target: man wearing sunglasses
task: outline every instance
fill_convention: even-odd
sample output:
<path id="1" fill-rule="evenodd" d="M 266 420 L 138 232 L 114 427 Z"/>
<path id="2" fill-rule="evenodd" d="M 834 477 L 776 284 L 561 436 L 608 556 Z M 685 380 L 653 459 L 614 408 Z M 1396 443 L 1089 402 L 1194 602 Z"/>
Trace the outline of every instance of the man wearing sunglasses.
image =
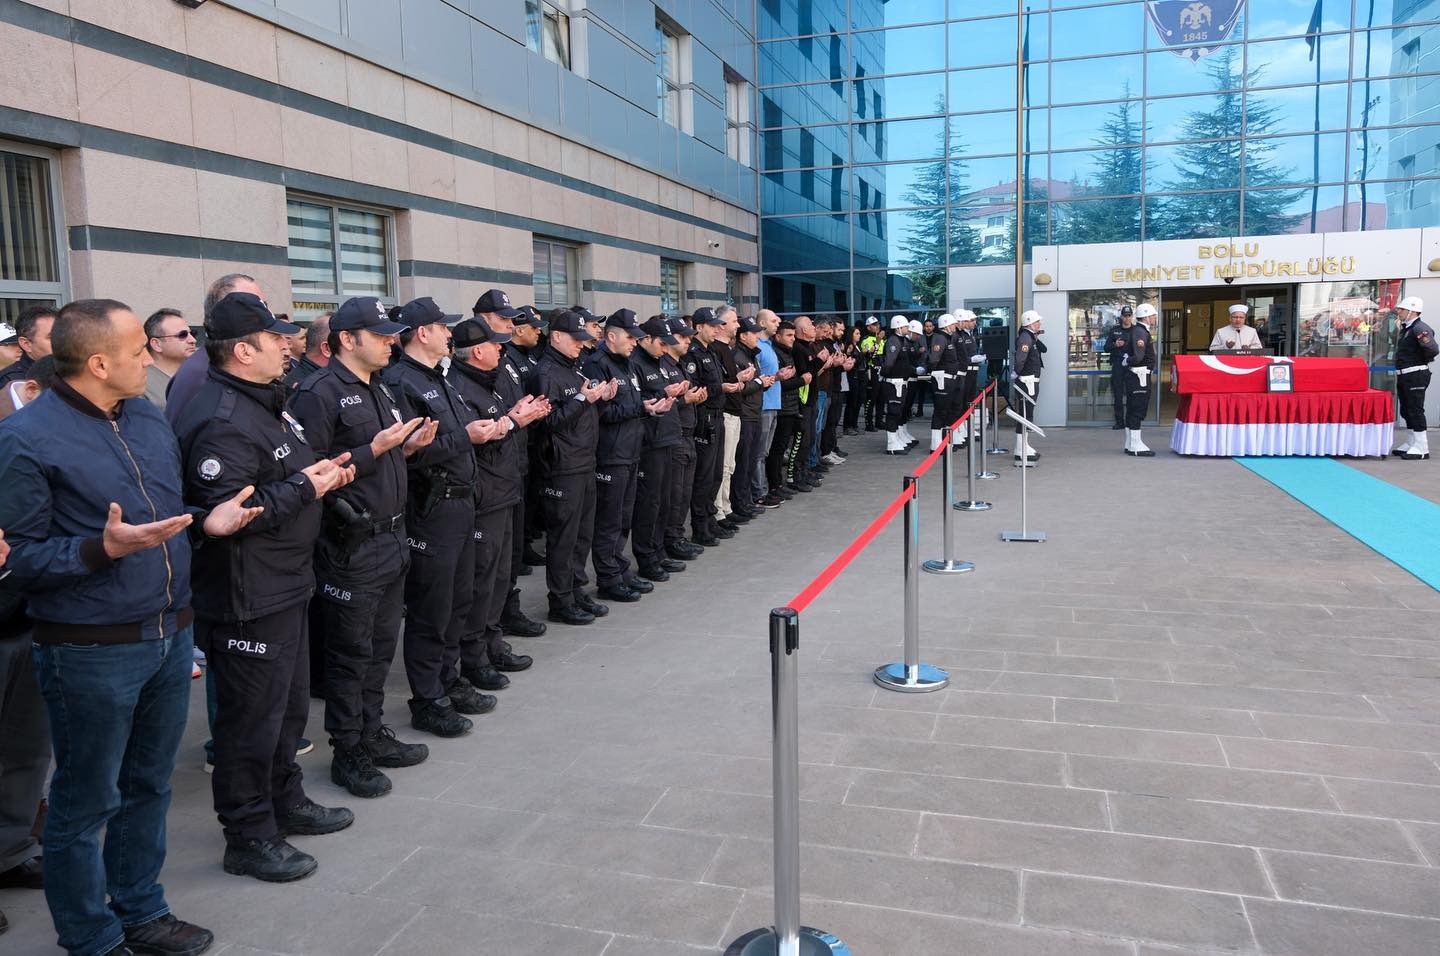
<path id="1" fill-rule="evenodd" d="M 166 393 L 171 379 L 188 357 L 196 351 L 197 345 L 196 339 L 180 311 L 172 308 L 162 308 L 150 315 L 144 326 L 147 337 L 147 347 L 154 362 L 147 369 L 147 381 L 144 397 L 163 412 L 166 405 Z"/>

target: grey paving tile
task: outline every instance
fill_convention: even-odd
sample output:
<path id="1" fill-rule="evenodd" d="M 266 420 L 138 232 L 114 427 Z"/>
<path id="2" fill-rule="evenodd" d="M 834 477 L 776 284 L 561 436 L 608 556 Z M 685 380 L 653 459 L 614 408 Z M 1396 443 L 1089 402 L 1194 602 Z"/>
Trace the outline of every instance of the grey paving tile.
<path id="1" fill-rule="evenodd" d="M 983 718 L 943 716 L 937 722 L 936 739 L 955 743 L 1070 753 L 1162 759 L 1224 766 L 1224 756 L 1216 737 L 1209 735 L 1137 730 L 1121 728 Z"/>
<path id="2" fill-rule="evenodd" d="M 1057 722 L 1239 736 L 1261 736 L 1260 731 L 1253 716 L 1246 711 L 1217 709 L 1063 699 L 1055 701 L 1055 718 Z"/>
<path id="3" fill-rule="evenodd" d="M 1406 822 L 1401 825 L 1411 836 L 1432 867 L 1440 867 L 1440 824 L 1413 822 Z"/>
<path id="4" fill-rule="evenodd" d="M 1064 638 L 1059 641 L 1059 654 L 1136 661 L 1175 661 L 1196 663 L 1225 664 L 1234 663 L 1234 653 L 1225 647 L 1190 644 L 1178 644 L 1160 641 L 1146 641 Z"/>
<path id="5" fill-rule="evenodd" d="M 1351 813 L 1440 823 L 1440 787 L 1378 781 L 1333 778 L 1326 781 L 1343 810 Z"/>
<path id="6" fill-rule="evenodd" d="M 1253 939 L 1240 898 L 1234 896 L 1057 875 L 1031 873 L 1025 879 L 1024 921 L 1029 924 L 1064 928 L 1144 940 L 1236 950 L 1253 946 Z"/>
<path id="7" fill-rule="evenodd" d="M 699 947 L 682 944 L 677 942 L 616 935 L 612 940 L 608 948 L 603 951 L 603 956 L 714 956 L 721 951 L 718 946 Z"/>
<path id="8" fill-rule="evenodd" d="M 1434 956 L 1440 943 L 1440 921 L 1328 908 L 1295 903 L 1247 900 L 1246 905 L 1257 941 L 1266 956 L 1355 956 L 1362 953 L 1383 953 L 1387 956 Z"/>
<path id="9" fill-rule="evenodd" d="M 1317 773 L 1336 776 L 1440 785 L 1440 770 L 1423 754 L 1393 750 L 1247 738 L 1221 739 L 1230 764 L 1235 767 Z"/>
<path id="10" fill-rule="evenodd" d="M 1367 721 L 1332 718 L 1298 717 L 1272 714 L 1257 714 L 1255 718 L 1266 738 L 1362 747 L 1429 752 L 1440 752 L 1440 725 L 1431 724 L 1399 723 L 1377 719 Z"/>
<path id="11" fill-rule="evenodd" d="M 444 802 L 552 815 L 584 817 L 637 822 L 645 816 L 664 792 L 664 786 L 572 774 L 540 773 L 515 770 L 497 772 L 476 768 L 439 795 L 437 799 Z"/>
<path id="12" fill-rule="evenodd" d="M 1006 653 L 1004 666 L 1008 670 L 1027 673 L 1106 678 L 1117 677 L 1153 680 L 1166 680 L 1170 677 L 1164 663 L 1151 660 L 1132 660 L 1067 654 L 1051 655 L 1020 653 Z"/>
<path id="13" fill-rule="evenodd" d="M 1118 699 L 1127 702 L 1233 709 L 1268 712 L 1367 719 L 1375 717 L 1375 710 L 1363 699 L 1357 696 L 1260 688 L 1233 687 L 1223 685 L 1116 681 Z"/>
<path id="14" fill-rule="evenodd" d="M 1009 671 L 1003 673 L 986 689 L 993 692 L 1070 697 L 1104 700 L 1115 700 L 1116 696 L 1112 678 L 1097 678 L 1025 673 Z"/>
<path id="15" fill-rule="evenodd" d="M 802 923 L 815 926 L 841 938 L 854 953 L 890 956 L 955 956 L 964 952 L 989 956 L 1131 956 L 1131 944 L 1121 941 L 1034 927 L 1010 925 L 819 900 L 806 900 L 801 908 Z M 748 892 L 725 937 L 727 942 L 748 930 L 773 923 L 773 901 L 767 893 Z"/>
<path id="16" fill-rule="evenodd" d="M 1115 830 L 1239 845 L 1323 853 L 1367 859 L 1414 863 L 1422 862 L 1396 821 L 1344 815 L 1124 794 L 1109 797 Z"/>
<path id="17" fill-rule="evenodd" d="M 1181 611 L 1153 610 L 1131 610 L 1123 616 L 1130 624 L 1172 627 L 1210 628 L 1248 631 L 1257 630 L 1245 614 L 1235 614 Z M 1075 610 L 1075 621 L 1079 623 L 1104 623 L 1115 618 L 1115 613 L 1105 610 L 1084 608 Z"/>
<path id="18" fill-rule="evenodd" d="M 888 710 L 859 706 L 842 707 L 829 705 L 802 706 L 801 718 L 807 726 L 821 732 L 884 738 L 903 738 L 927 740 L 933 735 L 934 718 L 927 714 Z"/>
<path id="19" fill-rule="evenodd" d="M 1064 786 L 1064 757 L 1059 754 L 948 744 L 930 741 L 888 740 L 866 737 L 847 738 L 835 757 L 837 765 L 862 768 L 957 777 L 967 777 Z"/>
<path id="20" fill-rule="evenodd" d="M 1248 848 L 1079 829 L 931 815 L 924 816 L 917 848 L 918 855 L 1027 870 L 1089 876 L 1231 893 L 1267 896 L 1272 895 L 1255 850 Z"/>
<path id="21" fill-rule="evenodd" d="M 541 862 L 558 863 L 675 880 L 698 882 L 720 847 L 721 837 L 629 823 L 547 815 L 536 827 L 526 832 L 508 851 L 508 855 Z"/>
<path id="22" fill-rule="evenodd" d="M 356 822 L 349 831 L 353 837 L 364 838 L 369 834 L 403 834 L 417 846 L 494 851 L 504 851 L 540 820 L 540 814 L 496 809 L 478 810 L 472 807 L 406 797 L 394 793 L 356 807 Z"/>
<path id="23" fill-rule="evenodd" d="M 871 771 L 860 771 L 846 798 L 848 805 L 882 807 L 987 818 L 1104 829 L 1109 828 L 1104 795 L 1100 792 L 1002 782 Z"/>
<path id="24" fill-rule="evenodd" d="M 478 867 L 473 856 L 449 849 L 424 848 L 372 890 L 370 906 L 385 898 L 528 921 L 543 921 L 601 932 L 614 931 L 703 945 L 717 942 L 740 896 L 734 889 L 592 869 L 491 856 Z"/>
<path id="25" fill-rule="evenodd" d="M 1338 808 L 1320 777 L 1293 774 L 1180 764 L 1171 762 L 1141 761 L 1078 755 L 1069 758 L 1072 785 L 1124 793 L 1301 809 L 1333 810 Z"/>
<path id="26" fill-rule="evenodd" d="M 1440 871 L 1433 867 L 1354 860 L 1330 856 L 1281 852 L 1266 850 L 1263 855 L 1279 896 L 1284 899 L 1334 906 L 1440 919 Z"/>
<path id="27" fill-rule="evenodd" d="M 1368 689 L 1368 682 L 1356 673 L 1325 670 L 1269 667 L 1248 660 L 1238 664 L 1219 665 L 1215 664 L 1179 662 L 1169 665 L 1175 682 L 1198 684 L 1210 684 L 1343 694 L 1362 693 Z"/>
<path id="28" fill-rule="evenodd" d="M 572 956 L 600 956 L 611 942 L 611 934 L 543 923 L 508 919 L 490 915 L 428 907 L 381 950 L 381 956 L 423 956 L 455 950 L 462 941 L 473 940 L 486 951 L 514 956 L 551 956 L 560 952 Z"/>
<path id="29" fill-rule="evenodd" d="M 772 832 L 772 801 L 769 797 L 677 788 L 671 788 L 644 821 L 647 825 L 723 836 L 768 837 Z M 919 814 L 901 809 L 862 805 L 836 805 L 801 801 L 801 841 L 819 845 L 887 851 L 897 847 L 910 847 L 918 830 Z"/>
<path id="30" fill-rule="evenodd" d="M 801 897 L 1003 922 L 1017 922 L 1019 909 L 1019 874 L 1015 870 L 814 846 L 801 846 Z M 773 892 L 773 849 L 769 841 L 727 839 L 706 877 L 708 882 L 750 890 Z M 896 849 L 902 854 L 908 847 Z"/>

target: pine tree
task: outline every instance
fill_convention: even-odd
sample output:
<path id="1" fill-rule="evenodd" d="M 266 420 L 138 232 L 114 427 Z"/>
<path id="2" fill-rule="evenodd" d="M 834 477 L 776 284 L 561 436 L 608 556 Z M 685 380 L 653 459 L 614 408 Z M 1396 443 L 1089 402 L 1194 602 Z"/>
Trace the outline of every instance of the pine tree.
<path id="1" fill-rule="evenodd" d="M 948 157 L 943 132 L 937 151 L 937 159 L 921 167 L 911 185 L 900 197 L 909 206 L 925 207 L 910 214 L 904 237 L 898 243 L 903 258 L 896 265 L 910 268 L 906 275 L 911 280 L 915 302 L 944 308 L 946 300 L 947 239 L 951 246 L 949 261 L 975 261 L 956 258 L 955 240 L 965 234 L 969 227 L 961 227 L 958 235 L 954 223 L 947 238 L 946 210 L 956 205 L 968 179 L 963 147 L 952 126 Z M 943 98 L 938 98 L 935 109 L 937 113 L 945 111 Z M 971 230 L 971 239 L 978 254 L 978 241 Z"/>
<path id="2" fill-rule="evenodd" d="M 1102 126 L 1098 145 L 1103 149 L 1093 166 L 1093 175 L 1084 183 L 1074 182 L 1073 198 L 1082 199 L 1088 196 L 1112 197 L 1106 199 L 1074 203 L 1065 222 L 1056 222 L 1056 242 L 1069 244 L 1133 241 L 1140 237 L 1140 196 L 1147 167 L 1138 144 L 1142 143 L 1146 132 L 1139 121 L 1139 102 L 1130 99 L 1127 84 L 1125 100 L 1116 105 L 1112 114 Z"/>
<path id="3" fill-rule="evenodd" d="M 1246 73 L 1242 84 L 1237 47 L 1226 47 L 1207 68 L 1217 90 L 1213 108 L 1192 113 L 1183 123 L 1183 139 L 1209 141 L 1189 143 L 1176 148 L 1181 160 L 1179 177 L 1165 184 L 1166 191 L 1216 190 L 1205 194 L 1160 197 L 1146 200 L 1151 209 L 1144 238 L 1225 237 L 1241 229 L 1239 182 L 1246 188 L 1244 232 L 1250 235 L 1288 233 L 1302 218 L 1284 210 L 1303 194 L 1303 190 L 1250 191 L 1293 181 L 1292 171 L 1275 166 L 1273 144 L 1256 138 L 1274 131 L 1278 124 L 1277 109 L 1251 102 L 1247 112 L 1242 105 L 1241 85 L 1254 85 L 1263 70 L 1257 69 Z M 1239 138 L 1243 125 L 1246 135 L 1244 151 Z"/>

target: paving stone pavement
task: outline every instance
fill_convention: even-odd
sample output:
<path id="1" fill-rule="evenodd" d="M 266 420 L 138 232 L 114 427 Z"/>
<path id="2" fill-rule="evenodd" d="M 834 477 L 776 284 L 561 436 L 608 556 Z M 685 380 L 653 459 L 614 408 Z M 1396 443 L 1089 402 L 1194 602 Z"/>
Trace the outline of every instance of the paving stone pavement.
<path id="1" fill-rule="evenodd" d="M 1126 459 L 1116 432 L 1068 429 L 1037 443 L 1045 457 L 1031 477 L 1031 526 L 1049 532 L 1047 544 L 1001 544 L 996 532 L 1017 525 L 1019 473 L 1002 460 L 999 480 L 977 483 L 994 510 L 955 516 L 959 557 L 978 564 L 974 575 L 921 578 L 923 658 L 951 671 L 951 688 L 915 697 L 877 689 L 870 671 L 901 654 L 900 528 L 896 521 L 801 619 L 803 920 L 842 936 L 859 956 L 1259 953 L 1296 956 L 1436 955 L 1440 937 L 1440 595 L 1230 460 Z M 394 794 L 371 802 L 346 799 L 329 783 L 326 747 L 302 759 L 312 797 L 357 810 L 350 831 L 294 841 L 321 860 L 313 878 L 281 888 L 225 875 L 201 757 L 203 698 L 197 683 L 175 788 L 165 880 L 176 913 L 216 930 L 218 954 L 672 956 L 719 953 L 734 936 L 771 921 L 768 608 L 789 600 L 887 501 L 919 457 L 885 458 L 877 435 L 863 435 L 821 492 L 797 497 L 644 598 L 588 628 L 561 628 L 519 645 L 538 659 L 467 739 L 435 741 L 427 764 L 394 772 Z M 0 950 L 20 954 L 56 952 L 41 896 L 5 890 L 0 900 L 13 925 Z M 1440 467 L 1389 461 L 1358 466 L 1440 501 Z M 939 469 L 921 486 L 923 556 L 939 556 Z M 389 705 L 396 727 L 408 740 L 403 673 L 394 669 Z M 531 609 L 544 603 L 540 577 L 522 579 Z"/>

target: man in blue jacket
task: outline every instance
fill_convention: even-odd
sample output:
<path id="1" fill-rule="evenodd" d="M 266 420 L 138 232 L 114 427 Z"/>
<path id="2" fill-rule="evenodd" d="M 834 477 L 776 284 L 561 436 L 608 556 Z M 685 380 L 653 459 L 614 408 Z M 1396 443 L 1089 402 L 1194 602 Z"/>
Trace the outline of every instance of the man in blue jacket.
<path id="1" fill-rule="evenodd" d="M 190 544 L 184 532 L 194 521 L 209 538 L 233 535 L 260 512 L 242 505 L 253 489 L 247 487 L 206 513 L 187 512 L 182 499 L 179 448 L 162 414 L 143 399 L 150 359 L 142 323 L 127 306 L 112 300 L 82 300 L 65 305 L 54 323 L 52 342 L 58 378 L 54 387 L 0 426 L 0 524 L 11 547 L 6 567 L 26 592 L 33 629 L 37 675 L 49 714 L 55 762 L 44 841 L 44 887 L 61 946 L 76 956 L 110 953 L 200 954 L 212 944 L 214 934 L 172 916 L 157 878 L 165 860 L 165 819 L 170 797 L 170 778 L 187 717 L 192 657 Z"/>

